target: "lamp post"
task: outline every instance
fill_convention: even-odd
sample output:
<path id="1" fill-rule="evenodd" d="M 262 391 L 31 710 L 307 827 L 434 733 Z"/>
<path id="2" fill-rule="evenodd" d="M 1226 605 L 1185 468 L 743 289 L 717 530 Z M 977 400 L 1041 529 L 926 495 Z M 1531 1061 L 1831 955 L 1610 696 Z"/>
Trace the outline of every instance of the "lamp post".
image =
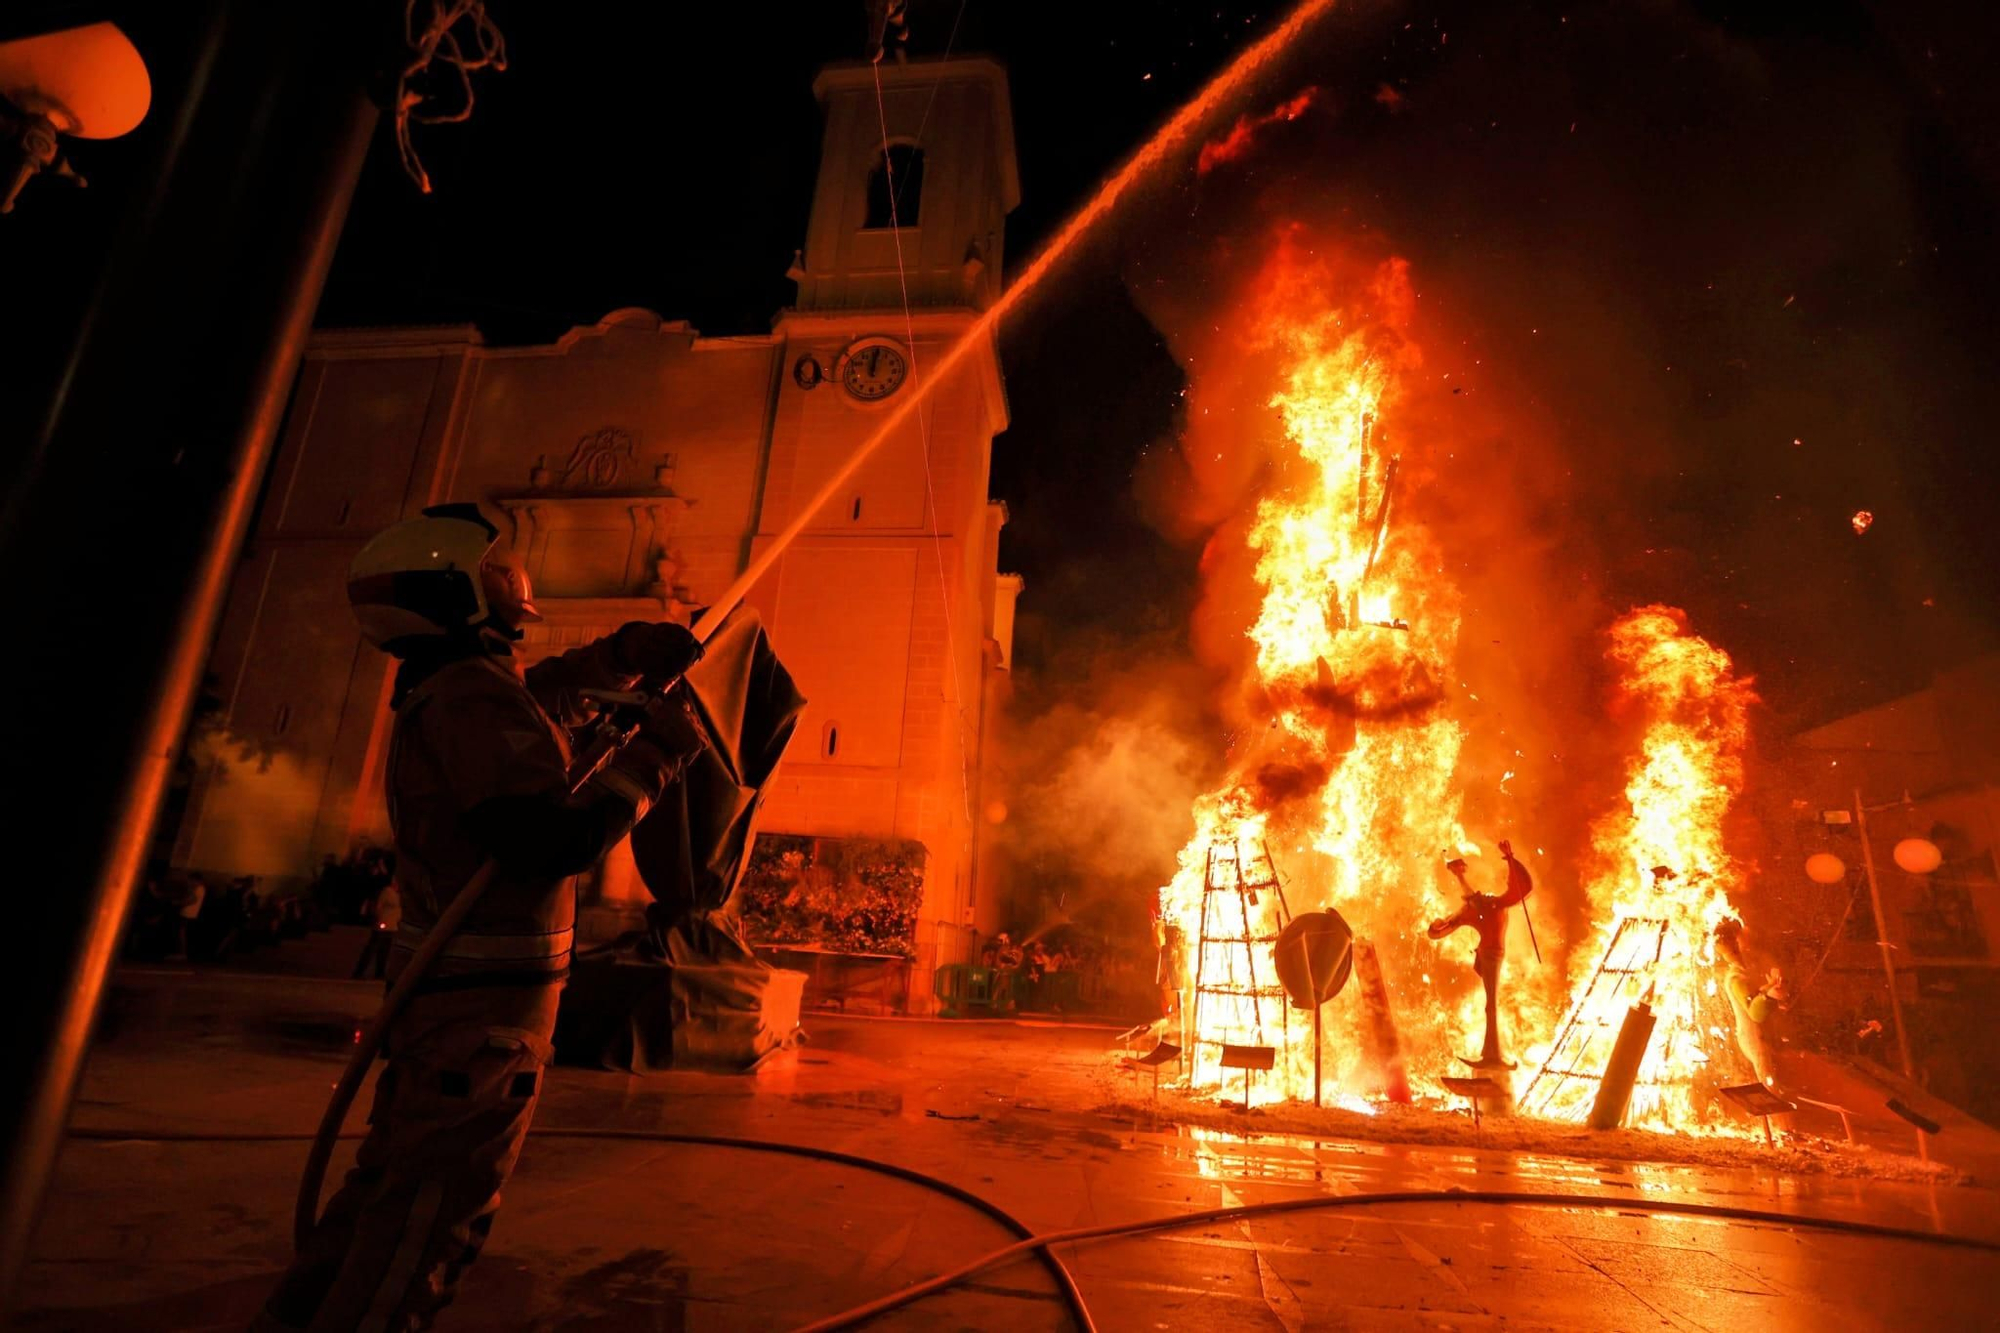
<path id="1" fill-rule="evenodd" d="M 165 67 L 156 137 L 136 205 L 107 253 L 75 256 L 102 266 L 76 321 L 77 334 L 44 400 L 15 419 L 12 398 L 0 404 L 10 470 L 0 501 L 0 566 L 19 572 L 8 611 L 41 642 L 60 646 L 62 670 L 33 675 L 13 653 L 22 698 L 37 701 L 0 717 L 0 745 L 49 767 L 10 792 L 9 827 L 40 839 L 52 867 L 36 892 L 19 896 L 12 928 L 23 942 L 8 966 L 4 1030 L 10 1073 L 0 1085 L 0 1307 L 11 1294 L 60 1143 L 123 925 L 307 335 L 378 113 L 366 90 L 379 60 L 378 28 L 391 6 L 339 0 L 211 0 L 185 59 Z M 55 688 L 74 693 L 75 706 L 40 706 Z"/>
<path id="2" fill-rule="evenodd" d="M 1903 1074 L 1914 1082 L 1914 1069 L 1899 997 L 1892 945 L 1887 938 L 1886 919 L 1868 831 L 1866 808 L 1863 804 L 1861 790 L 1854 790 L 1853 799 L 1866 879 L 1870 889 L 1871 903 L 1876 925 L 1877 942 L 1888 987 L 1890 1003 Z"/>
<path id="3" fill-rule="evenodd" d="M 1867 825 L 1867 809 L 1857 787 L 1852 794 L 1856 823 L 1878 936 L 1877 942 L 1883 964 L 1902 1072 L 1906 1079 L 1915 1085 L 1916 1077 L 1898 990 L 1892 943 L 1887 938 L 1886 918 Z M 1928 873 L 1940 863 L 1936 847 L 1922 839 L 1908 839 L 1898 847 L 1898 863 L 1909 859 L 1902 855 L 1905 844 L 1920 843 L 1922 855 L 1910 863 L 1926 867 L 1920 873 Z M 1919 1157 L 1927 1163 L 1929 1159 L 1926 1132 L 1920 1127 L 1915 1130 Z"/>

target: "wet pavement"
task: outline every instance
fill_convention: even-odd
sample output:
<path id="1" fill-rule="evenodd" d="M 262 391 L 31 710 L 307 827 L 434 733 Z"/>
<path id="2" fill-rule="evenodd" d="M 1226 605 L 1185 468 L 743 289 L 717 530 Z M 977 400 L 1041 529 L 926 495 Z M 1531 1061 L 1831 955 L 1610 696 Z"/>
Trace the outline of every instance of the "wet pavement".
<path id="1" fill-rule="evenodd" d="M 811 1046 L 751 1076 L 553 1073 L 537 1125 L 489 1246 L 441 1328 L 554 1331 L 790 1328 L 943 1270 L 1013 1237 L 963 1201 L 860 1167 L 740 1148 L 568 1136 L 563 1131 L 721 1135 L 828 1149 L 920 1170 L 980 1195 L 1038 1231 L 1228 1205 L 1387 1191 L 1503 1190 L 1716 1204 L 2000 1238 L 2000 1197 L 1985 1189 L 1179 1128 L 1102 1112 L 1108 1030 L 813 1017 Z M 1415 1204 L 1287 1213 L 1062 1248 L 1099 1329 L 1132 1329 L 1924 1329 L 1993 1327 L 2000 1253 L 1770 1225 L 1617 1211 L 1471 1204 L 1440 1197 Z M 174 1135 L 305 1133 L 315 1122 L 354 1024 L 380 993 L 368 984 L 160 972 L 125 974 L 74 1118 L 84 1137 L 68 1144 L 25 1285 L 22 1329 L 240 1329 L 284 1260 L 302 1141 L 175 1141 Z M 876 1321 L 874 1327 L 1034 1330 L 1075 1326 L 1049 1275 L 1023 1260 Z"/>

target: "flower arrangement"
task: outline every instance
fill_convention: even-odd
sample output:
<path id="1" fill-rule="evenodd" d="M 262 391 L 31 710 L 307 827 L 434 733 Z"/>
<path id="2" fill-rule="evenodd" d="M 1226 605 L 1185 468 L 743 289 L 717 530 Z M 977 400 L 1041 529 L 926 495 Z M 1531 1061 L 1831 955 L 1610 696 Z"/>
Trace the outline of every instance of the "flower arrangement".
<path id="1" fill-rule="evenodd" d="M 832 839 L 770 833 L 758 835 L 738 895 L 738 909 L 751 941 L 768 945 L 808 945 L 844 952 L 914 956 L 915 928 L 921 902 L 927 850 L 921 842 L 904 839 Z"/>

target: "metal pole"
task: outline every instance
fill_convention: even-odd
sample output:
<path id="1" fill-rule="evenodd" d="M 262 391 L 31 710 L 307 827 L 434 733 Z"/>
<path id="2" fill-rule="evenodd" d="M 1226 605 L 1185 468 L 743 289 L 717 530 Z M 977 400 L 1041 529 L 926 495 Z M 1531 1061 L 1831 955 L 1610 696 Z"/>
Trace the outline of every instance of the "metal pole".
<path id="1" fill-rule="evenodd" d="M 1866 877 L 1870 889 L 1872 910 L 1876 924 L 1877 942 L 1882 959 L 1903 1075 L 1914 1085 L 1916 1077 L 1900 1000 L 1891 943 L 1888 939 L 1887 923 L 1874 862 L 1861 790 L 1857 786 L 1852 794 Z M 1915 1133 L 1919 1158 L 1928 1162 L 1928 1145 L 1924 1132 L 1918 1128 Z"/>
<path id="2" fill-rule="evenodd" d="M 364 94 L 373 9 L 332 3 L 273 6 L 243 2 L 218 6 L 215 63 L 179 85 L 168 125 L 192 111 L 191 134 L 153 166 L 161 181 L 155 205 L 104 261 L 107 277 L 38 437 L 46 442 L 0 535 L 0 560 L 19 572 L 11 614 L 59 655 L 64 682 L 48 677 L 50 707 L 23 688 L 4 727 L 7 753 L 48 756 L 64 769 L 14 792 L 10 820 L 45 841 L 46 880 L 19 900 L 21 938 L 32 941 L 9 971 L 8 1046 L 13 1071 L 0 1098 L 0 1299 L 11 1296 L 47 1185 L 136 881 L 149 854 L 153 830 L 377 112 Z M 88 699 L 64 700 L 59 692 L 87 678 L 99 682 Z"/>
<path id="3" fill-rule="evenodd" d="M 1314 1103 L 1316 1107 L 1321 1105 L 1322 1056 L 1321 1037 L 1321 1010 L 1323 1003 L 1319 996 L 1313 964 L 1311 939 L 1303 936 L 1300 941 L 1300 948 L 1307 974 L 1307 993 L 1314 998 L 1313 1017 L 1314 1041 Z"/>
<path id="4" fill-rule="evenodd" d="M 1316 1003 L 1314 1007 L 1314 1072 L 1315 1078 L 1314 1101 L 1315 1107 L 1322 1106 L 1322 1027 L 1321 1012 L 1324 1005 Z"/>
<path id="5" fill-rule="evenodd" d="M 1870 843 L 1865 810 L 1859 788 L 1854 790 L 1854 803 L 1866 877 L 1870 891 L 1872 908 L 1877 926 L 1878 943 L 1887 985 L 1903 1074 L 1914 1082 L 1914 1068 L 1901 1007 L 1891 943 L 1887 938 L 1886 918 Z"/>

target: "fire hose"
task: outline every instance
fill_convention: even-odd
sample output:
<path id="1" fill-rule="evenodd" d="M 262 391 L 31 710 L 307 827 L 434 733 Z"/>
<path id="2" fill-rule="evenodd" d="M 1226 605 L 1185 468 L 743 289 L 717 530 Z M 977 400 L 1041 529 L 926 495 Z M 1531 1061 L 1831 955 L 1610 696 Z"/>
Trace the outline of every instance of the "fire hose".
<path id="1" fill-rule="evenodd" d="M 1733 1206 L 1599 1194 L 1450 1189 L 1376 1192 L 1266 1201 L 1037 1233 L 985 1197 L 935 1176 L 894 1163 L 810 1145 L 723 1136 L 609 1128 L 534 1127 L 529 1134 L 536 1138 L 654 1142 L 786 1154 L 885 1174 L 943 1194 L 984 1213 L 1021 1239 L 947 1271 L 805 1326 L 795 1333 L 828 1333 L 853 1326 L 959 1284 L 983 1271 L 1032 1255 L 1048 1269 L 1080 1331 L 1095 1333 L 1096 1325 L 1069 1269 L 1054 1252 L 1054 1246 L 1298 1212 L 1437 1203 L 1587 1209 L 1634 1214 L 1707 1218 L 2000 1253 L 2000 1241 L 1945 1232 L 1929 1232 L 1880 1224 Z M 223 1132 L 105 1127 L 69 1129 L 71 1139 L 106 1142 L 251 1143 L 295 1142 L 308 1136 L 295 1132 Z"/>
<path id="2" fill-rule="evenodd" d="M 402 1013 L 444 950 L 497 874 L 497 864 L 490 859 L 457 891 L 391 987 L 379 1011 L 361 1033 L 326 1108 L 308 1156 L 294 1209 L 294 1247 L 302 1251 L 318 1220 L 320 1194 L 333 1149 L 347 1115 L 394 1020 Z M 732 584 L 702 613 L 691 628 L 697 642 L 705 644 L 754 586 L 770 572 L 781 556 L 892 434 L 891 427 L 926 397 L 939 378 L 935 371 L 931 380 L 913 386 L 903 406 L 852 453 L 794 513 L 788 524 L 756 553 Z M 637 732 L 638 714 L 634 700 L 602 695 L 616 706 L 597 725 L 595 736 L 569 773 L 571 793 L 579 789 Z M 959 348 L 970 346 L 971 333 L 961 337 Z M 671 689 L 675 681 L 656 688 Z"/>

